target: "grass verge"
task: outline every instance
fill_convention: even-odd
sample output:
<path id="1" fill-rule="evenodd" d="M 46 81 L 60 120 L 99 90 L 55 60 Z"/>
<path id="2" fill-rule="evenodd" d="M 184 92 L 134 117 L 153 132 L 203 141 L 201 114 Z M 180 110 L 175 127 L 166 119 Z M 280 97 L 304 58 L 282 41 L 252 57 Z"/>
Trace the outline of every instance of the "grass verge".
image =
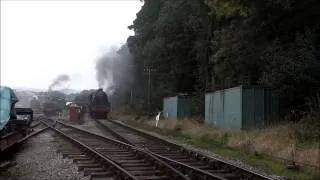
<path id="1" fill-rule="evenodd" d="M 267 172 L 275 174 L 281 176 L 285 176 L 293 180 L 316 180 L 320 179 L 320 175 L 318 169 L 308 168 L 302 168 L 294 170 L 288 169 L 284 162 L 278 159 L 268 156 L 260 154 L 255 151 L 248 151 L 248 148 L 243 148 L 246 146 L 241 146 L 242 148 L 237 147 L 230 147 L 231 137 L 229 136 L 234 136 L 234 134 L 223 132 L 224 133 L 219 132 L 220 136 L 210 134 L 195 132 L 197 135 L 188 130 L 185 126 L 177 124 L 169 128 L 168 125 L 163 125 L 158 128 L 155 127 L 147 120 L 143 120 L 139 119 L 139 120 L 130 121 L 126 121 L 126 123 L 139 128 L 149 131 L 155 132 L 161 135 L 166 136 L 179 141 L 183 143 L 189 144 L 193 146 L 211 151 L 219 155 L 224 156 L 235 158 L 245 162 L 250 165 L 261 169 Z M 155 122 L 152 120 L 152 124 Z M 200 131 L 204 131 L 202 128 Z"/>

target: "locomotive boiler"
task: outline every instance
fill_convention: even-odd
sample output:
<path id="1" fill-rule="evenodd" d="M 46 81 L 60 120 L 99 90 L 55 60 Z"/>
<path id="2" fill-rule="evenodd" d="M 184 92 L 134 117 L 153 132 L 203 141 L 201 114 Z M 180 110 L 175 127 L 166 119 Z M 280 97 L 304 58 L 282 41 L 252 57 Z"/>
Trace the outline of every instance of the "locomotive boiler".
<path id="1" fill-rule="evenodd" d="M 89 95 L 89 113 L 91 117 L 91 118 L 98 119 L 107 119 L 110 111 L 110 103 L 107 95 L 101 88 L 94 92 Z"/>

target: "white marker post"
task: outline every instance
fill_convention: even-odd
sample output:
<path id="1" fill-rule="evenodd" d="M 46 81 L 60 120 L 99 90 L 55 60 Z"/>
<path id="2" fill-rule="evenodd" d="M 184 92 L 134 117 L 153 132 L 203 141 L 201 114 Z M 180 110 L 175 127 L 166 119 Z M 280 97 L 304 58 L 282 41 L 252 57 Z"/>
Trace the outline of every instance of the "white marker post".
<path id="1" fill-rule="evenodd" d="M 156 127 L 158 127 L 159 120 L 160 118 L 161 113 L 160 111 L 156 117 Z"/>

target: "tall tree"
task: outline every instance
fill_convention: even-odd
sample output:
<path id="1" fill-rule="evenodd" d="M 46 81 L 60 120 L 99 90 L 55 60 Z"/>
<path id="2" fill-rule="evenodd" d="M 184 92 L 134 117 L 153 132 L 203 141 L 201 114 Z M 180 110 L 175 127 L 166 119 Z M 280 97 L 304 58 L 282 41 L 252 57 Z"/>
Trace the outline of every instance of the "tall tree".
<path id="1" fill-rule="evenodd" d="M 149 78 L 151 78 L 152 101 L 156 104 L 161 104 L 161 99 L 165 96 L 180 92 L 196 92 L 202 102 L 205 91 L 221 89 L 243 84 L 250 85 L 269 85 L 275 89 L 285 103 L 294 108 L 304 103 L 305 98 L 311 96 L 312 92 L 320 86 L 319 71 L 319 30 L 320 4 L 315 0 L 307 0 L 303 1 L 295 0 L 263 0 L 259 1 L 253 0 L 162 0 L 156 1 L 146 0 L 130 28 L 134 30 L 135 35 L 128 38 L 127 43 L 133 58 L 137 81 L 134 87 L 141 88 L 142 94 L 147 94 Z M 148 69 L 152 69 L 151 77 L 144 71 Z"/>

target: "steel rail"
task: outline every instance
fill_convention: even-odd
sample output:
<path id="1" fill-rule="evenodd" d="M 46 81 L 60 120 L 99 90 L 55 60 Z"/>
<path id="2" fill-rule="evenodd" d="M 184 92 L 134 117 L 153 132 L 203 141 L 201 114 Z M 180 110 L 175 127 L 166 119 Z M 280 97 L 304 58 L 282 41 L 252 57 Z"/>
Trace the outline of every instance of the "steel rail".
<path id="1" fill-rule="evenodd" d="M 96 133 L 90 132 L 86 130 L 81 129 L 68 124 L 66 124 L 62 122 L 57 120 L 56 123 L 60 124 L 66 127 L 73 128 L 71 129 L 76 130 L 82 133 L 85 133 L 89 135 L 93 136 L 102 140 L 107 141 L 114 143 L 116 143 L 119 145 L 126 147 L 144 154 L 150 157 L 161 165 L 169 169 L 175 173 L 177 175 L 183 179 L 188 180 L 190 180 L 190 178 L 186 176 L 175 168 L 170 165 L 153 154 L 148 152 L 141 148 L 133 146 L 127 143 L 101 135 Z M 102 156 L 106 156 L 107 158 L 107 154 Z M 110 157 L 109 159 L 112 161 Z"/>
<path id="2" fill-rule="evenodd" d="M 2 152 L 6 151 L 11 148 L 26 141 L 28 139 L 48 129 L 48 127 L 45 127 L 41 129 L 26 135 L 26 136 L 4 147 L 1 147 L 0 152 Z M 18 132 L 2 137 L 1 136 L 1 140 L 11 139 L 10 138 L 11 136 L 15 136 L 15 135 L 23 132 Z"/>
<path id="3" fill-rule="evenodd" d="M 166 140 L 159 137 L 154 136 L 150 134 L 149 133 L 133 127 L 124 123 L 113 120 L 107 120 L 109 121 L 120 126 L 136 132 L 141 135 L 144 136 L 151 138 L 151 139 L 156 140 L 165 144 L 167 144 L 173 147 L 189 153 L 189 154 L 193 154 L 193 156 L 200 156 L 203 158 L 208 160 L 209 161 L 211 160 L 216 161 L 220 163 L 229 168 L 235 169 L 233 170 L 236 172 L 238 172 L 242 174 L 246 174 L 250 177 L 254 177 L 258 179 L 269 180 L 273 180 L 273 178 L 260 174 L 244 167 L 240 167 L 235 164 L 231 163 L 232 162 L 227 162 L 219 158 L 207 155 L 201 152 L 197 152 L 193 150 L 187 148 L 172 142 Z"/>
<path id="4" fill-rule="evenodd" d="M 171 163 L 175 164 L 175 166 L 179 166 L 179 169 L 183 169 L 184 167 L 186 170 L 183 172 L 189 172 L 187 170 L 194 172 L 200 173 L 200 174 L 209 177 L 207 178 L 211 178 L 219 180 L 227 180 L 227 179 L 217 175 L 211 173 L 207 171 L 202 170 L 196 167 L 191 166 L 166 157 L 158 154 L 151 151 L 147 148 L 144 148 L 144 150 L 151 154 L 168 162 Z M 94 119 L 101 127 L 108 131 L 109 131 L 117 137 L 126 142 L 132 145 L 134 145 L 135 144 L 117 132 L 113 130 L 96 119 Z"/>
<path id="5" fill-rule="evenodd" d="M 87 150 L 92 154 L 93 154 L 103 161 L 107 164 L 111 165 L 123 173 L 118 173 L 118 171 L 115 173 L 121 176 L 124 176 L 124 178 L 129 178 L 134 180 L 138 180 L 138 178 L 137 178 L 112 160 L 107 157 L 94 149 L 77 140 L 73 138 L 56 128 L 43 121 L 41 121 L 45 124 L 51 129 L 57 133 L 61 136 L 65 138 L 79 146 Z"/>

